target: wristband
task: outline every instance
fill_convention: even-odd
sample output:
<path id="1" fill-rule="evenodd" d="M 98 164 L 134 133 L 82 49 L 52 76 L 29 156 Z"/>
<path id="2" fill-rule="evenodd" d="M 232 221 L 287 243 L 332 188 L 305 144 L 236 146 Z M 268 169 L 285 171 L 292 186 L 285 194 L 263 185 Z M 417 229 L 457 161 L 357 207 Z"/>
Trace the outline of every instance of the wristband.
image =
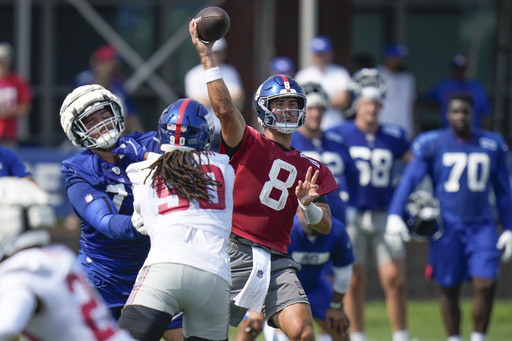
<path id="1" fill-rule="evenodd" d="M 298 199 L 298 203 L 304 215 L 306 222 L 310 225 L 315 225 L 319 223 L 322 219 L 323 215 L 323 213 L 322 209 L 313 203 L 311 203 L 307 206 L 304 206 Z"/>
<path id="2" fill-rule="evenodd" d="M 219 67 L 215 67 L 204 71 L 204 76 L 206 84 L 207 83 L 223 78 L 221 73 Z"/>
<path id="3" fill-rule="evenodd" d="M 339 309 L 340 311 L 343 307 L 343 303 L 342 301 L 338 302 L 332 302 L 331 300 L 329 307 L 335 309 Z"/>

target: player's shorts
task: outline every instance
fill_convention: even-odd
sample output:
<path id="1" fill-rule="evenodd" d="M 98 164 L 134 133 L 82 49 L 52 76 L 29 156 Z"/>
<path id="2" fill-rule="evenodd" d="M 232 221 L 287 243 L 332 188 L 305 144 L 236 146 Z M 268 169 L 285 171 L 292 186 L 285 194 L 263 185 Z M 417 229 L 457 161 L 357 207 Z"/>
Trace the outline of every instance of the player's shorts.
<path id="1" fill-rule="evenodd" d="M 160 263 L 144 267 L 140 272 L 131 295 L 128 299 L 127 305 L 141 305 L 156 310 L 165 312 L 173 316 L 183 310 L 183 329 L 184 337 L 190 337 L 194 336 L 207 339 L 222 340 L 227 339 L 228 335 L 229 307 L 229 283 L 218 275 L 188 265 L 169 263 Z"/>
<path id="2" fill-rule="evenodd" d="M 276 255 L 272 255 L 271 262 L 271 273 L 269 287 L 267 294 L 264 301 L 263 310 L 265 316 L 270 326 L 277 327 L 271 320 L 271 317 L 288 306 L 298 303 L 310 304 L 296 273 L 302 267 L 290 257 Z M 234 299 L 240 293 L 248 279 L 253 266 L 252 247 L 229 239 L 228 252 L 230 256 L 232 279 L 232 284 L 230 296 L 230 325 L 236 328 L 243 319 L 247 309 L 234 305 Z"/>
<path id="3" fill-rule="evenodd" d="M 456 230 L 452 228 L 446 228 L 443 236 L 439 239 L 435 241 L 430 241 L 429 250 L 429 265 L 432 269 L 432 274 L 433 278 L 440 286 L 447 287 L 451 287 L 461 282 L 468 281 L 473 277 L 492 279 L 497 279 L 500 262 L 500 253 L 496 246 L 498 237 L 495 224 L 486 224 L 488 225 L 470 226 L 466 226 Z"/>
<path id="4" fill-rule="evenodd" d="M 136 274 L 130 275 L 124 274 L 120 275 L 107 271 L 97 263 L 89 261 L 86 255 L 80 251 L 78 255 L 78 259 L 92 286 L 94 286 L 101 295 L 111 312 L 113 317 L 118 320 L 121 314 L 123 308 L 129 296 L 137 277 Z M 167 329 L 175 329 L 182 328 L 182 317 L 180 316 L 171 322 Z"/>
<path id="5" fill-rule="evenodd" d="M 313 317 L 325 321 L 326 319 L 326 313 L 329 308 L 332 297 L 334 293 L 331 285 L 329 281 L 326 277 L 322 275 L 315 282 L 315 286 L 306 288 L 306 293 L 311 305 L 311 309 Z"/>
<path id="6" fill-rule="evenodd" d="M 353 222 L 347 226 L 347 232 L 349 235 L 352 243 L 354 256 L 355 260 L 354 264 L 366 264 L 367 260 L 367 256 L 372 256 L 379 265 L 394 259 L 401 259 L 405 257 L 405 246 L 401 243 L 390 243 L 384 238 L 387 216 L 387 212 L 383 211 L 369 211 L 359 212 Z"/>

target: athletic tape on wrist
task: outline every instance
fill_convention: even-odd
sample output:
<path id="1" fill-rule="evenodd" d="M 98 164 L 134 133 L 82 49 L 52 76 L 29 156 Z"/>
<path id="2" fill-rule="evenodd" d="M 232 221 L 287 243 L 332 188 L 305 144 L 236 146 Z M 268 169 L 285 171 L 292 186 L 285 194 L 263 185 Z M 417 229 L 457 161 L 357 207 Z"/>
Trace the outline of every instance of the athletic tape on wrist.
<path id="1" fill-rule="evenodd" d="M 332 302 L 331 300 L 330 304 L 330 308 L 338 309 L 342 309 L 343 307 L 343 303 L 342 301 L 338 302 Z"/>
<path id="2" fill-rule="evenodd" d="M 310 225 L 315 225 L 319 223 L 322 219 L 323 215 L 323 213 L 322 209 L 313 203 L 311 203 L 307 206 L 304 206 L 298 199 L 298 203 L 304 215 L 306 222 Z"/>
<path id="3" fill-rule="evenodd" d="M 223 78 L 221 73 L 219 67 L 215 67 L 204 71 L 204 76 L 206 84 L 207 83 Z"/>

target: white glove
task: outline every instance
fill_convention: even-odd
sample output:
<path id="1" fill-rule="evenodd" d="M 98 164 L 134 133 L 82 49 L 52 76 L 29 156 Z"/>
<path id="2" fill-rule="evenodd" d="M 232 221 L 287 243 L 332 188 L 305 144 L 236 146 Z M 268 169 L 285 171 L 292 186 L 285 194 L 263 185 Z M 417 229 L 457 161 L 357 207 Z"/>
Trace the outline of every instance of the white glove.
<path id="1" fill-rule="evenodd" d="M 143 235 L 147 235 L 147 232 L 144 227 L 144 221 L 142 216 L 136 211 L 134 211 L 134 213 L 132 215 L 131 221 L 134 227 L 139 233 Z"/>
<path id="2" fill-rule="evenodd" d="M 510 230 L 504 230 L 500 236 L 496 245 L 498 249 L 502 250 L 503 249 L 504 251 L 502 255 L 502 260 L 503 262 L 507 262 L 511 260 L 512 258 L 512 231 Z"/>
<path id="3" fill-rule="evenodd" d="M 386 230 L 385 234 L 388 236 L 398 236 L 401 240 L 408 243 L 411 239 L 409 232 L 409 230 L 407 226 L 401 217 L 395 214 L 387 216 Z"/>

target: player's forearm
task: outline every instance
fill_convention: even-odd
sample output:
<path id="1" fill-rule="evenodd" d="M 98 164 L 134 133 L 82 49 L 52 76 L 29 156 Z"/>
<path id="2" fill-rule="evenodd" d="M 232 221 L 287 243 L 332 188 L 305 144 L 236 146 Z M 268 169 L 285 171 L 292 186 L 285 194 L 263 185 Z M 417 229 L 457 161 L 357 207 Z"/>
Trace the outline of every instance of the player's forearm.
<path id="1" fill-rule="evenodd" d="M 318 223 L 314 224 L 309 224 L 311 228 L 322 234 L 326 235 L 327 234 L 331 231 L 332 225 L 332 218 L 330 210 L 328 204 L 322 203 L 312 203 L 309 205 L 315 205 L 319 207 L 322 211 L 322 215 L 321 219 Z"/>
<path id="2" fill-rule="evenodd" d="M 508 174 L 506 170 L 503 170 L 496 175 L 494 184 L 493 188 L 496 199 L 496 204 L 500 219 L 500 221 L 504 229 L 512 229 L 512 213 L 510 209 L 512 206 L 512 196 L 510 186 L 508 182 Z"/>
<path id="3" fill-rule="evenodd" d="M 336 297 L 341 297 L 340 300 L 336 300 L 336 302 L 341 301 L 348 290 L 353 271 L 353 266 L 354 265 L 350 264 L 345 266 L 339 267 L 333 267 L 334 278 L 333 283 L 334 296 L 333 300 L 334 302 Z"/>
<path id="4" fill-rule="evenodd" d="M 427 172 L 428 165 L 423 161 L 417 159 L 413 159 L 406 167 L 402 175 L 400 182 L 393 195 L 392 199 L 388 208 L 388 215 L 395 214 L 401 216 L 403 215 L 404 208 L 409 196 L 412 192 L 425 176 Z"/>
<path id="5" fill-rule="evenodd" d="M 91 226 L 111 239 L 116 239 L 129 240 L 138 238 L 141 235 L 136 231 L 131 222 L 131 216 L 113 213 L 107 198 L 98 198 L 100 199 L 93 200 L 85 209 L 81 215 Z"/>
<path id="6" fill-rule="evenodd" d="M 222 136 L 227 145 L 231 147 L 237 146 L 243 138 L 246 125 L 245 120 L 243 116 L 234 104 L 232 100 L 229 92 L 222 78 L 215 80 L 207 83 L 208 91 L 211 105 L 214 112 L 221 122 Z"/>

